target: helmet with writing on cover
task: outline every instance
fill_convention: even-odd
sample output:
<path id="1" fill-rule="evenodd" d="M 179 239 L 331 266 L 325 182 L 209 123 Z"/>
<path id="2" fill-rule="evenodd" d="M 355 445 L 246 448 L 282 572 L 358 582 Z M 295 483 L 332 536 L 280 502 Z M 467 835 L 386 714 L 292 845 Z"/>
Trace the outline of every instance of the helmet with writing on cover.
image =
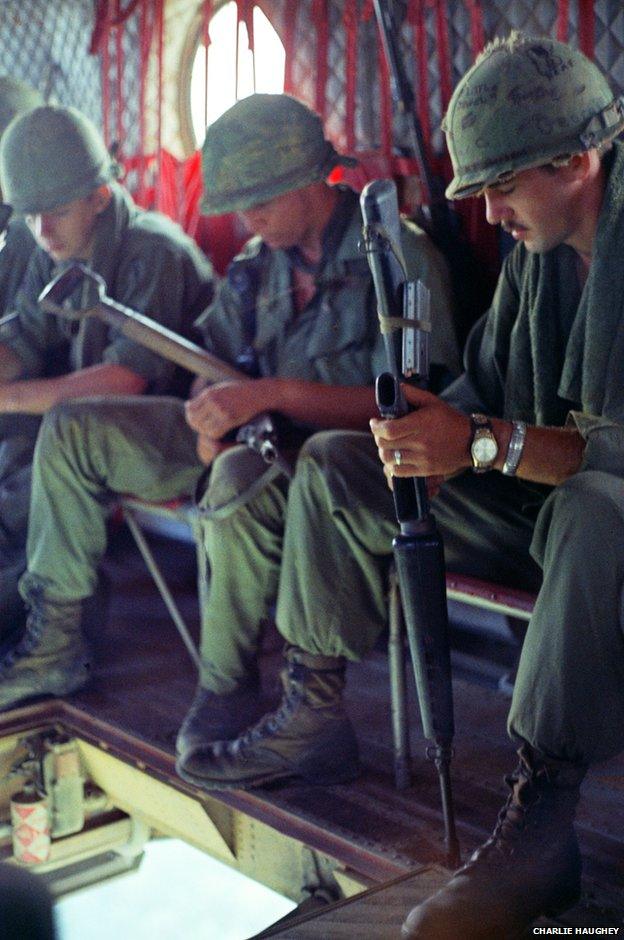
<path id="1" fill-rule="evenodd" d="M 301 102 L 288 94 L 254 94 L 239 101 L 208 127 L 202 150 L 202 171 L 204 186 L 202 209 L 206 214 L 219 214 L 245 210 L 283 194 L 326 178 L 337 165 L 352 166 L 358 161 L 337 153 L 332 143 L 325 138 L 320 117 Z"/>
<path id="2" fill-rule="evenodd" d="M 476 194 L 486 186 L 505 181 L 520 170 L 565 160 L 574 154 L 600 147 L 618 135 L 624 127 L 624 104 L 621 98 L 615 98 L 601 72 L 585 55 L 565 44 L 548 38 L 533 38 L 514 31 L 510 36 L 490 43 L 454 90 L 443 124 L 455 176 L 445 192 L 448 199 L 459 199 Z"/>

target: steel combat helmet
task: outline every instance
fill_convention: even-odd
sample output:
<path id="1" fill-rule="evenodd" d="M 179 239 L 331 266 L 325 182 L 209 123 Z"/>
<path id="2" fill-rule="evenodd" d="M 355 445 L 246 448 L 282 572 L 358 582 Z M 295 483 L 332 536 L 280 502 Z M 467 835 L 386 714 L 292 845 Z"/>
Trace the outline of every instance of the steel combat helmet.
<path id="1" fill-rule="evenodd" d="M 254 94 L 239 101 L 208 127 L 202 150 L 202 171 L 204 186 L 202 210 L 209 214 L 243 211 L 284 193 L 323 179 L 338 165 L 353 166 L 357 161 L 337 153 L 330 141 L 325 139 L 320 118 L 300 101 L 286 94 Z"/>
<path id="2" fill-rule="evenodd" d="M 0 137 L 7 126 L 16 115 L 44 104 L 43 96 L 36 90 L 25 83 L 2 74 L 0 78 Z"/>
<path id="3" fill-rule="evenodd" d="M 600 70 L 582 53 L 563 43 L 547 38 L 534 38 L 515 32 L 505 39 L 496 40 L 486 48 L 455 89 L 443 125 L 455 175 L 445 193 L 448 199 L 458 199 L 473 195 L 485 187 L 509 178 L 517 171 L 567 159 L 574 154 L 598 147 L 616 137 L 624 127 L 624 107 L 622 99 L 615 98 Z"/>
<path id="4" fill-rule="evenodd" d="M 43 106 L 17 116 L 8 126 L 0 144 L 0 183 L 5 199 L 18 214 L 39 214 L 86 196 L 99 186 L 112 180 L 119 175 L 118 165 L 109 154 L 100 133 L 92 122 L 77 109 L 60 107 Z"/>

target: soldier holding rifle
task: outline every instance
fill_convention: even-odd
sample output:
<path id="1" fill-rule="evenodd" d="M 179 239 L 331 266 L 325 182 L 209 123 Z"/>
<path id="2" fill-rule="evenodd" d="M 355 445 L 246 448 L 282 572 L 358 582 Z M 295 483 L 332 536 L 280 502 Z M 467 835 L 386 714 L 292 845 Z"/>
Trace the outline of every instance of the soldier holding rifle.
<path id="1" fill-rule="evenodd" d="M 521 760 L 509 780 L 512 791 L 490 838 L 440 892 L 410 912 L 402 936 L 427 940 L 517 937 L 539 915 L 560 913 L 580 896 L 581 860 L 573 823 L 580 785 L 589 765 L 617 754 L 624 746 L 624 647 L 622 593 L 624 578 L 624 188 L 624 148 L 614 140 L 624 127 L 624 109 L 597 68 L 579 52 L 562 43 L 514 34 L 489 46 L 455 89 L 444 124 L 455 173 L 446 195 L 453 198 L 483 195 L 488 222 L 502 225 L 518 243 L 504 263 L 491 309 L 470 333 L 465 356 L 466 372 L 442 398 L 406 387 L 414 412 L 393 422 L 371 422 L 387 478 L 418 474 L 446 479 L 433 508 L 452 554 L 454 537 L 447 524 L 450 511 L 479 551 L 486 546 L 498 567 L 544 579 L 521 653 L 508 724 Z"/>

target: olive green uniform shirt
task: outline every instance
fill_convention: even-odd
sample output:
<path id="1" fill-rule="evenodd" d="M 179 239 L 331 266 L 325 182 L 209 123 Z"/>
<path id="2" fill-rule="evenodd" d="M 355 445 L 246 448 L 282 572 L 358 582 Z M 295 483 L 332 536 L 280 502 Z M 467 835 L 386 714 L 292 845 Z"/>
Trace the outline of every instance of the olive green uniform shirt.
<path id="1" fill-rule="evenodd" d="M 12 220 L 7 227 L 5 234 L 5 242 L 4 247 L 0 248 L 0 318 L 8 313 L 11 308 L 12 303 L 24 277 L 31 256 L 36 246 L 36 243 L 28 228 L 22 220 Z M 0 247 L 3 236 L 0 233 Z"/>

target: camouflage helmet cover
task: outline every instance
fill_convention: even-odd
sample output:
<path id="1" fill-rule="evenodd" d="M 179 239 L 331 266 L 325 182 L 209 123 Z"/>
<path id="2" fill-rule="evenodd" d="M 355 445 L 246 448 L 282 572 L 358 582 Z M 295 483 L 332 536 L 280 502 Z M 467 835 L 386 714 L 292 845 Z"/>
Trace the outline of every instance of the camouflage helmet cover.
<path id="1" fill-rule="evenodd" d="M 43 96 L 35 89 L 23 82 L 2 74 L 0 78 L 0 137 L 12 119 L 18 114 L 44 104 Z"/>
<path id="2" fill-rule="evenodd" d="M 326 178 L 337 165 L 352 166 L 356 163 L 354 159 L 338 154 L 331 143 L 325 139 L 320 118 L 303 103 L 286 94 L 254 94 L 239 101 L 208 127 L 202 150 L 202 171 L 204 186 L 202 209 L 207 214 L 218 214 L 245 210 L 287 192 Z"/>
<path id="3" fill-rule="evenodd" d="M 496 40 L 486 48 L 455 89 L 443 125 L 455 175 L 446 191 L 447 199 L 465 198 L 521 170 L 546 164 L 599 146 L 617 136 L 624 127 L 624 107 L 621 99 L 615 99 L 606 80 L 597 67 L 582 53 L 563 43 L 547 38 L 534 38 L 515 32 L 505 39 Z"/>
<path id="4" fill-rule="evenodd" d="M 110 155 L 98 130 L 88 118 L 75 108 L 44 106 L 16 116 L 7 128 L 0 143 L 0 183 L 6 200 L 18 214 L 37 214 L 50 211 L 71 201 L 85 197 L 99 186 L 119 176 L 119 166 Z"/>

